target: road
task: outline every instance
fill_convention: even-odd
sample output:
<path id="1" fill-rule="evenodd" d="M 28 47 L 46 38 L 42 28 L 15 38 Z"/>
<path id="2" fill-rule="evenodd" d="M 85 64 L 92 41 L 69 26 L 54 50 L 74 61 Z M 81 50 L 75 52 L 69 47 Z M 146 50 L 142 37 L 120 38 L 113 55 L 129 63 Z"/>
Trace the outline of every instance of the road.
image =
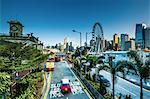
<path id="1" fill-rule="evenodd" d="M 69 67 L 69 66 L 67 62 L 56 62 L 55 64 L 54 71 L 52 73 L 52 77 L 50 83 L 51 81 L 49 92 L 48 91 L 47 99 L 53 98 L 54 99 L 58 98 L 63 99 L 89 99 L 90 96 L 89 95 L 85 89 L 83 91 L 83 89 L 82 85 L 74 74 Z M 60 82 L 62 78 L 69 78 L 70 80 L 70 84 L 72 89 L 71 90 L 72 92 L 68 94 L 63 95 L 60 90 Z"/>
<path id="2" fill-rule="evenodd" d="M 130 94 L 131 95 L 133 99 L 140 99 L 140 87 L 123 79 L 119 77 L 117 77 L 115 87 L 115 94 L 120 93 L 122 93 L 124 95 L 129 95 Z M 106 78 L 111 82 L 111 86 L 107 89 L 110 91 L 112 91 L 112 81 L 111 74 L 108 72 L 103 70 L 99 72 L 101 73 L 100 74 L 104 76 Z M 150 91 L 145 89 L 143 89 L 143 99 L 149 99 L 150 95 Z"/>

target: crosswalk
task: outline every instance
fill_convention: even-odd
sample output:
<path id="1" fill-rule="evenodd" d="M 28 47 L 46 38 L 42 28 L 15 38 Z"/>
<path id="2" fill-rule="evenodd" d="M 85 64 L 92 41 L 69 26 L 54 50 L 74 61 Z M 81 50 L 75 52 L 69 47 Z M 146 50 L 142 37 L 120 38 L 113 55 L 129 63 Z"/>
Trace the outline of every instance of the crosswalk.
<path id="1" fill-rule="evenodd" d="M 51 84 L 50 89 L 50 93 L 49 91 L 50 97 L 51 98 L 57 98 L 65 96 L 61 93 L 60 85 L 61 87 L 61 83 L 57 83 L 55 84 Z M 83 94 L 84 92 L 79 82 L 77 81 L 73 81 L 75 82 L 71 82 L 69 83 L 71 88 L 71 94 L 75 95 L 78 94 Z"/>

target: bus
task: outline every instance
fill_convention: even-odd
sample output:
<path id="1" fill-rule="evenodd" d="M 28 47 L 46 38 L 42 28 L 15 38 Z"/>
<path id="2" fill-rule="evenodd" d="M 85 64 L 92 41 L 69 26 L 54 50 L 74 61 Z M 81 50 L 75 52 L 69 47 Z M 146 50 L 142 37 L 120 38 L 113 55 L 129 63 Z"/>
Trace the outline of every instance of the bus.
<path id="1" fill-rule="evenodd" d="M 47 73 L 49 71 L 53 71 L 54 69 L 54 62 L 46 62 L 46 67 Z"/>

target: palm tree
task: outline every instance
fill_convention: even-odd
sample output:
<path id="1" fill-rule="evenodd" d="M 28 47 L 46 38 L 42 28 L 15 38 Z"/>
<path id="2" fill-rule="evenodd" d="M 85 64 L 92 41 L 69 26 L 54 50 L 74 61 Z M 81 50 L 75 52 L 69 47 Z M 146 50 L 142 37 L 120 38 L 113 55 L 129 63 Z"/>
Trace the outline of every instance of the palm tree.
<path id="1" fill-rule="evenodd" d="M 124 73 L 125 69 L 124 71 L 125 68 L 125 65 L 120 65 L 126 62 L 122 61 L 121 63 L 120 61 L 116 63 L 116 66 L 113 62 L 113 57 L 109 57 L 109 65 L 105 65 L 103 62 L 102 65 L 99 66 L 99 71 L 105 69 L 109 69 L 110 72 L 112 76 L 112 88 L 113 86 L 112 91 L 113 92 L 112 95 L 113 97 L 111 98 L 115 99 L 115 87 L 116 73 L 118 72 L 122 72 L 124 76 L 125 71 Z"/>
<path id="2" fill-rule="evenodd" d="M 88 72 L 88 75 L 90 73 L 91 69 L 91 68 L 95 68 L 98 61 L 96 56 L 88 56 L 85 58 L 88 60 L 86 61 L 90 63 L 89 69 L 90 68 Z M 96 71 L 94 77 L 95 77 L 97 73 Z"/>
<path id="3" fill-rule="evenodd" d="M 126 75 L 129 71 L 128 69 L 126 72 L 125 67 L 126 69 L 130 68 L 133 69 L 131 68 L 132 64 L 132 63 L 128 61 L 124 60 L 119 60 L 116 65 L 119 67 L 119 71 L 123 73 L 123 77 L 124 79 Z"/>
<path id="4" fill-rule="evenodd" d="M 91 67 L 95 67 L 98 61 L 96 56 L 87 56 L 87 61 L 89 61 L 91 66 Z"/>
<path id="5" fill-rule="evenodd" d="M 142 63 L 137 52 L 135 51 L 131 51 L 127 53 L 129 57 L 135 61 L 135 65 L 134 63 L 133 67 L 136 71 L 138 75 L 140 78 L 140 99 L 143 99 L 143 80 L 146 81 L 146 78 L 147 80 L 150 75 L 150 65 L 147 61 L 147 63 Z"/>

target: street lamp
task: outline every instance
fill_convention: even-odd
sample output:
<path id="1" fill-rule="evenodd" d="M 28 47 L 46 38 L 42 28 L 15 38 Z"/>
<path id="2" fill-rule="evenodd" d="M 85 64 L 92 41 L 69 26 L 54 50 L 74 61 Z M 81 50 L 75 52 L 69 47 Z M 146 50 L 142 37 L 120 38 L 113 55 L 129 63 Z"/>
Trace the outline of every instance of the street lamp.
<path id="1" fill-rule="evenodd" d="M 80 33 L 80 50 L 79 48 L 80 54 L 80 78 L 82 76 L 81 73 L 82 73 L 81 70 L 81 48 L 82 44 L 81 46 L 82 42 L 82 33 L 75 30 L 72 30 L 73 32 Z"/>
<path id="2" fill-rule="evenodd" d="M 82 45 L 82 33 L 75 30 L 72 30 L 73 32 L 80 33 L 80 49 Z"/>

